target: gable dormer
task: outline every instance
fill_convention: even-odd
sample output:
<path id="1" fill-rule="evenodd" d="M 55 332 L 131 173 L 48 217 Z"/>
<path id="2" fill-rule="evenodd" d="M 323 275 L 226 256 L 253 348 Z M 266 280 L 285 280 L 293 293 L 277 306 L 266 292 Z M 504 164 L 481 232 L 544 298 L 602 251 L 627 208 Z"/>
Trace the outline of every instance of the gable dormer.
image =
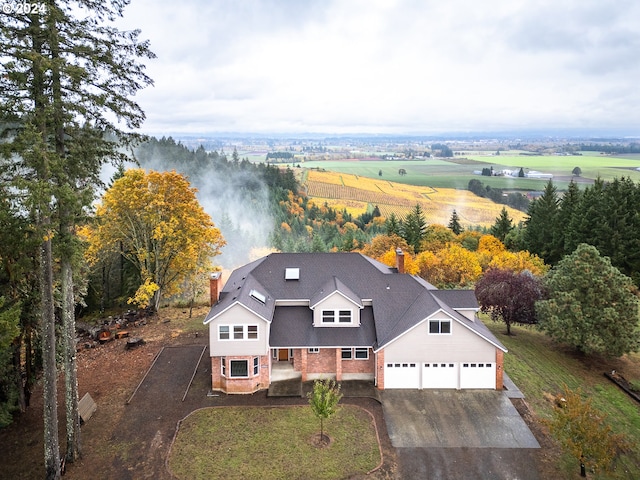
<path id="1" fill-rule="evenodd" d="M 364 307 L 362 300 L 350 289 L 334 276 L 323 286 L 321 290 L 310 299 L 310 307 L 313 311 L 313 327 L 356 327 L 360 325 L 360 312 Z"/>

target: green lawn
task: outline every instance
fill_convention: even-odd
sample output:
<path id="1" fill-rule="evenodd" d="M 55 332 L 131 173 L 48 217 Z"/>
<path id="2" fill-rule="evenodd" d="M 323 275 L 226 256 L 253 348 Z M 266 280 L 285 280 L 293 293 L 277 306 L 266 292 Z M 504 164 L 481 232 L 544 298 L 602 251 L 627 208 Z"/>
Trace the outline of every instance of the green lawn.
<path id="1" fill-rule="evenodd" d="M 185 419 L 181 424 L 174 444 L 170 452 L 168 464 L 173 474 L 180 479 L 275 479 L 299 478 L 332 479 L 347 478 L 373 470 L 381 461 L 379 446 L 372 418 L 369 413 L 355 406 L 343 405 L 333 417 L 324 421 L 325 431 L 332 439 L 332 444 L 321 449 L 312 444 L 312 437 L 319 432 L 320 424 L 308 406 L 278 407 L 221 407 L 198 410 Z"/>
<path id="2" fill-rule="evenodd" d="M 571 351 L 552 342 L 547 336 L 533 328 L 525 327 L 512 327 L 513 336 L 506 337 L 504 325 L 486 319 L 485 323 L 510 351 L 505 355 L 504 364 L 505 371 L 526 396 L 526 401 L 539 418 L 550 418 L 552 411 L 552 404 L 545 398 L 545 394 L 553 395 L 560 393 L 564 384 L 573 389 L 580 388 L 584 394 L 592 399 L 594 406 L 607 415 L 607 420 L 616 433 L 624 433 L 630 441 L 637 443 L 632 450 L 618 460 L 617 474 L 597 476 L 591 478 L 607 479 L 620 478 L 640 478 L 640 446 L 637 442 L 640 438 L 640 405 L 602 375 L 612 367 L 627 369 L 625 376 L 631 380 L 638 371 L 640 360 L 638 355 L 627 357 L 623 360 L 582 358 Z M 565 456 L 562 463 L 568 468 L 567 475 L 574 473 L 576 466 L 574 461 Z"/>

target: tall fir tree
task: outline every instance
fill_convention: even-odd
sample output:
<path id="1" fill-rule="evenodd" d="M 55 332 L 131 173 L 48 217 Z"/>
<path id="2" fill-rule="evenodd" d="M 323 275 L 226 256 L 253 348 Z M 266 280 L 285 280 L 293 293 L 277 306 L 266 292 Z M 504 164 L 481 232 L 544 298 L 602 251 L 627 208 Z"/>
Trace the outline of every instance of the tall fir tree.
<path id="1" fill-rule="evenodd" d="M 559 203 L 559 206 L 553 230 L 553 242 L 556 249 L 560 252 L 562 256 L 570 254 L 576 247 L 571 245 L 570 232 L 570 227 L 573 217 L 579 214 L 580 203 L 582 194 L 576 182 L 571 181 L 567 189 Z"/>
<path id="2" fill-rule="evenodd" d="M 505 243 L 505 238 L 514 228 L 512 221 L 507 212 L 506 207 L 503 207 L 500 214 L 496 219 L 495 223 L 490 229 L 489 233 L 497 238 L 502 242 Z"/>
<path id="3" fill-rule="evenodd" d="M 415 206 L 405 218 L 402 227 L 402 236 L 407 242 L 407 243 L 413 247 L 415 252 L 421 252 L 421 243 L 425 236 L 427 225 L 422 209 L 418 202 Z"/>
<path id="4" fill-rule="evenodd" d="M 395 213 L 392 212 L 385 222 L 386 235 L 390 236 L 393 235 L 401 236 L 402 226 L 401 221 L 396 217 Z"/>
<path id="5" fill-rule="evenodd" d="M 456 210 L 454 209 L 450 218 L 450 220 L 448 226 L 449 229 L 452 230 L 455 235 L 459 235 L 463 230 L 459 220 L 459 217 Z"/>
<path id="6" fill-rule="evenodd" d="M 556 252 L 554 241 L 554 234 L 553 230 L 556 224 L 556 219 L 559 201 L 557 193 L 557 189 L 550 180 L 547 184 L 542 195 L 531 203 L 528 210 L 528 217 L 525 222 L 524 242 L 529 251 L 541 257 L 546 263 L 555 264 L 561 257 L 560 252 Z"/>
<path id="7" fill-rule="evenodd" d="M 0 118 L 11 121 L 11 128 L 4 131 L 7 142 L 4 158 L 10 163 L 19 160 L 21 175 L 28 171 L 33 182 L 26 184 L 16 177 L 15 188 L 22 188 L 30 200 L 27 204 L 35 211 L 42 237 L 41 285 L 43 332 L 43 367 L 45 371 L 45 462 L 47 478 L 60 478 L 60 470 L 57 440 L 55 361 L 55 339 L 53 305 L 53 248 L 60 261 L 64 331 L 65 360 L 67 427 L 67 461 L 72 462 L 80 455 L 79 419 L 77 412 L 77 384 L 75 368 L 75 334 L 73 269 L 77 250 L 73 232 L 86 207 L 91 204 L 102 164 L 107 161 L 122 161 L 126 154 L 120 149 L 138 139 L 137 135 L 124 132 L 115 122 L 123 122 L 128 130 L 138 128 L 145 115 L 131 98 L 137 90 L 151 83 L 138 58 L 153 58 L 147 43 L 138 41 L 139 31 L 120 32 L 110 24 L 122 14 L 128 0 L 110 0 L 103 2 L 50 0 L 42 4 L 47 8 L 34 10 L 28 14 L 17 13 L 1 14 L 0 39 L 5 60 L 0 67 Z"/>

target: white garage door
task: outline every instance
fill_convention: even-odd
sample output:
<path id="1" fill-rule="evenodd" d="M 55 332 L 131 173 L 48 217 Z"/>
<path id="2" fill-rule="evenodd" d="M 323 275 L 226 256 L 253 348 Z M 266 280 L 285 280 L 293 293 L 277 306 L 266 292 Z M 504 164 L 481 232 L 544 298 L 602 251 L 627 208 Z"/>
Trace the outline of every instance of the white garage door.
<path id="1" fill-rule="evenodd" d="M 420 363 L 385 363 L 384 378 L 384 389 L 409 388 L 420 388 Z"/>
<path id="2" fill-rule="evenodd" d="M 429 389 L 450 389 L 458 388 L 458 363 L 422 363 L 422 388 Z"/>
<path id="3" fill-rule="evenodd" d="M 477 388 L 488 389 L 495 389 L 496 375 L 496 363 L 462 363 L 460 370 L 460 388 L 465 389 L 472 389 Z"/>

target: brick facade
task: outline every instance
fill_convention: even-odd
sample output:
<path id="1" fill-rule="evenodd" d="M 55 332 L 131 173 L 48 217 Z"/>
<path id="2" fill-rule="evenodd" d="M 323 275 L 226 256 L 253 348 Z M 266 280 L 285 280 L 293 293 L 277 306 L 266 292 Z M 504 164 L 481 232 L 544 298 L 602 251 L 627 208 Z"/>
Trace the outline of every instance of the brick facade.
<path id="1" fill-rule="evenodd" d="M 496 348 L 496 390 L 503 390 L 503 364 L 504 352 L 501 350 Z"/>
<path id="2" fill-rule="evenodd" d="M 254 360 L 255 356 L 241 356 L 211 357 L 212 375 L 212 389 L 221 391 L 225 393 L 253 393 L 259 390 L 268 388 L 270 379 L 270 358 L 267 354 L 263 356 L 258 356 L 258 373 L 254 376 Z M 234 378 L 230 377 L 230 360 L 246 360 L 248 363 L 248 377 L 244 378 Z M 226 359 L 226 376 L 222 375 L 222 358 Z"/>
<path id="3" fill-rule="evenodd" d="M 384 362 L 385 364 L 384 356 L 384 350 L 381 350 L 375 354 L 376 378 L 376 385 L 379 390 L 384 390 Z"/>
<path id="4" fill-rule="evenodd" d="M 309 353 L 308 349 L 294 349 L 293 360 L 294 370 L 301 372 L 303 382 L 320 375 L 334 378 L 338 381 L 341 381 L 344 374 L 369 374 L 373 375 L 375 371 L 375 357 L 372 350 L 369 349 L 369 359 L 342 359 L 342 352 L 341 348 L 334 349 L 324 348 L 320 348 L 318 353 Z"/>

